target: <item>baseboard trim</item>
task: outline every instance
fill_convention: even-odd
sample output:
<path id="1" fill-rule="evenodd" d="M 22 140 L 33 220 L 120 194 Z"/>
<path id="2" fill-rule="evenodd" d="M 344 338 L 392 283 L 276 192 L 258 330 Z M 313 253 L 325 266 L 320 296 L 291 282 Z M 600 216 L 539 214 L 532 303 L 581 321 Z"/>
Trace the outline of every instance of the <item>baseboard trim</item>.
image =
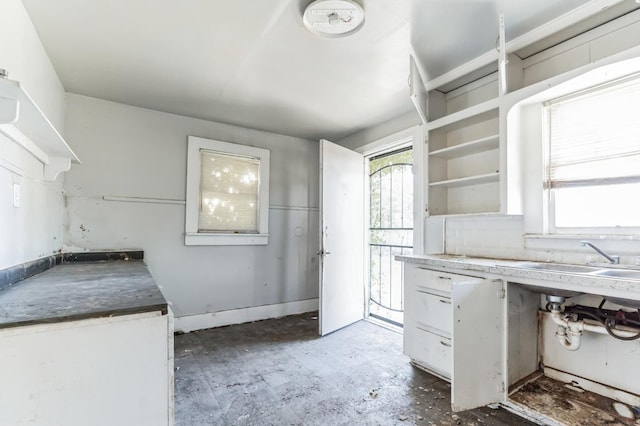
<path id="1" fill-rule="evenodd" d="M 237 309 L 185 316 L 175 318 L 175 331 L 185 333 L 204 329 L 268 319 L 276 318 L 284 316 L 304 313 L 318 310 L 319 304 L 318 298 L 305 300 Z"/>

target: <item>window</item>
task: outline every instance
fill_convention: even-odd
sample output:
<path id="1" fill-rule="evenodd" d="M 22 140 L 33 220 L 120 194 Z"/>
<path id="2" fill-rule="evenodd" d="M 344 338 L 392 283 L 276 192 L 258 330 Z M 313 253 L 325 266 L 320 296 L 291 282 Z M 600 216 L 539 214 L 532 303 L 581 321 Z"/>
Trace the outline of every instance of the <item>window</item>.
<path id="1" fill-rule="evenodd" d="M 556 233 L 588 233 L 599 227 L 598 232 L 618 234 L 625 233 L 638 233 L 640 224 L 640 145 L 640 124 L 637 107 L 640 103 L 640 77 L 635 75 L 545 103 L 548 129 L 546 188 L 549 196 L 549 230 Z"/>
<path id="2" fill-rule="evenodd" d="M 268 241 L 269 150 L 189 136 L 188 144 L 186 215 L 185 245 L 265 245 Z"/>

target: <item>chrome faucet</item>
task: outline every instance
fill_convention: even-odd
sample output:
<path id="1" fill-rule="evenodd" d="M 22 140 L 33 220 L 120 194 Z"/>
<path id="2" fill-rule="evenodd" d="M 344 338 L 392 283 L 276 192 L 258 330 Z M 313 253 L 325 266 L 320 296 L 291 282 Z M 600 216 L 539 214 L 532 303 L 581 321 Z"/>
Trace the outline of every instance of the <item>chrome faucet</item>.
<path id="1" fill-rule="evenodd" d="M 599 248 L 592 243 L 588 241 L 582 240 L 584 241 L 580 241 L 580 245 L 583 246 L 588 246 L 590 247 L 597 252 L 607 259 L 610 263 L 615 264 L 619 264 L 620 260 L 619 256 L 613 255 L 609 255 Z"/>

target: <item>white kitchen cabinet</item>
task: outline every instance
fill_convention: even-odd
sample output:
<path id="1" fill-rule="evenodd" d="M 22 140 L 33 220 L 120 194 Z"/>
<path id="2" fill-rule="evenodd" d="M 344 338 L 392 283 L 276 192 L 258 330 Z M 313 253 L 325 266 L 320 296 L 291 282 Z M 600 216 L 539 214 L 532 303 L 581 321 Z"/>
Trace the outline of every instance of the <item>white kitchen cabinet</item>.
<path id="1" fill-rule="evenodd" d="M 426 170 L 427 204 L 425 210 L 428 216 L 499 213 L 520 213 L 517 204 L 507 204 L 507 140 L 501 125 L 506 119 L 506 112 L 499 91 L 497 61 L 478 68 L 466 66 L 429 82 L 425 100 L 412 93 L 415 105 L 428 113 L 423 121 L 427 133 Z M 423 87 L 418 84 L 414 82 L 412 86 Z M 418 67 L 412 63 L 412 70 Z M 416 71 L 411 76 L 420 75 Z"/>
<path id="2" fill-rule="evenodd" d="M 500 162 L 498 108 L 491 102 L 473 111 L 475 115 L 458 120 L 440 127 L 431 123 L 431 128 L 428 132 L 428 214 L 433 216 L 450 214 L 495 213 L 500 211 Z"/>
<path id="3" fill-rule="evenodd" d="M 3 366 L 3 375 L 0 387 L 0 424 L 7 425 L 79 426 L 84 425 L 141 425 L 156 426 L 173 424 L 173 397 L 172 392 L 173 358 L 171 315 L 158 311 L 128 315 L 0 329 L 0 362 Z"/>
<path id="4" fill-rule="evenodd" d="M 452 312 L 451 290 L 453 280 L 451 274 L 440 274 L 422 268 L 418 266 L 405 263 L 404 320 L 404 352 L 417 364 L 440 377 L 450 380 L 451 376 L 452 354 L 451 350 Z"/>
<path id="5" fill-rule="evenodd" d="M 34 264 L 47 270 L 1 289 L 0 295 L 0 364 L 4 367 L 0 387 L 0 425 L 85 426 L 137 425 L 142 426 L 171 426 L 173 422 L 173 318 L 170 308 L 142 260 L 142 251 L 73 253 L 52 257 Z"/>
<path id="6" fill-rule="evenodd" d="M 502 401 L 505 396 L 505 370 L 504 349 L 506 328 L 505 313 L 504 282 L 500 280 L 490 280 L 479 277 L 448 273 L 405 262 L 405 294 L 404 352 L 411 358 L 413 363 L 431 373 L 452 382 L 452 406 L 455 412 Z"/>

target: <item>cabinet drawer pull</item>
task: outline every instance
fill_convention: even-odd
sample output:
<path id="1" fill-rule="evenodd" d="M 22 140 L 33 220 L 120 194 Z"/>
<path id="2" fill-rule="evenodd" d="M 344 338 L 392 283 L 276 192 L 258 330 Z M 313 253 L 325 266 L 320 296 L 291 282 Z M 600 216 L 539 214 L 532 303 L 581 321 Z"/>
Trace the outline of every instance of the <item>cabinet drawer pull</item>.
<path id="1" fill-rule="evenodd" d="M 438 279 L 446 280 L 450 280 L 452 279 L 451 277 L 443 276 L 438 275 Z"/>
<path id="2" fill-rule="evenodd" d="M 451 347 L 451 343 L 446 342 L 441 340 L 440 342 L 441 344 L 442 345 L 446 347 Z"/>
<path id="3" fill-rule="evenodd" d="M 452 303 L 451 300 L 443 299 L 439 299 L 440 302 L 444 304 L 450 304 Z"/>

